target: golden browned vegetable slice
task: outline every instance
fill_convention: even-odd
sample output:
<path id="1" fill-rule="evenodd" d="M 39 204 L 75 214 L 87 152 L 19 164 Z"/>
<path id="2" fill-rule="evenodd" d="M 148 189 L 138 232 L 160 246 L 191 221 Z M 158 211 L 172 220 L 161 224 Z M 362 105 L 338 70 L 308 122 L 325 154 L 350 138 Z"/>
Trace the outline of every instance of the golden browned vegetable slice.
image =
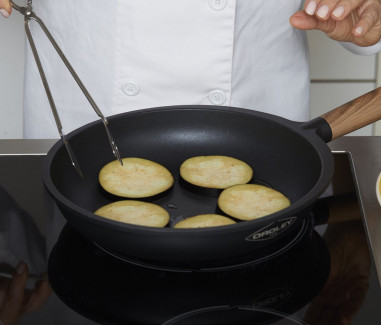
<path id="1" fill-rule="evenodd" d="M 99 181 L 102 187 L 108 192 L 118 196 L 132 198 L 140 198 L 153 196 L 165 191 L 173 185 L 174 180 L 170 172 L 163 166 L 155 162 L 140 158 L 122 158 L 123 166 L 116 160 L 109 163 L 102 168 L 99 174 Z"/>
<path id="2" fill-rule="evenodd" d="M 236 185 L 224 190 L 220 195 L 218 199 L 218 205 L 222 211 L 231 216 L 241 220 L 250 220 L 262 217 L 279 211 L 289 206 L 290 202 L 288 198 L 280 192 L 265 186 L 253 184 L 247 184 L 243 185 Z"/>
<path id="3" fill-rule="evenodd" d="M 162 227 L 166 226 L 169 221 L 169 215 L 167 211 L 158 205 L 139 201 L 131 200 L 126 200 L 122 201 L 119 201 L 108 204 L 100 208 L 93 213 L 100 216 L 106 218 L 121 222 L 126 223 L 143 226 L 158 227 Z"/>
<path id="4" fill-rule="evenodd" d="M 229 218 L 220 215 L 214 214 L 202 214 L 204 215 L 199 215 L 185 219 L 177 223 L 174 227 L 175 228 L 198 228 L 213 227 L 233 224 L 236 223 L 236 222 Z"/>
<path id="5" fill-rule="evenodd" d="M 196 156 L 198 157 L 193 157 L 184 161 L 180 167 L 180 176 L 186 181 L 194 185 L 202 187 L 218 189 L 224 189 L 233 185 L 240 184 L 244 184 L 250 181 L 253 175 L 253 170 L 249 165 L 242 161 L 232 157 L 224 156 Z"/>

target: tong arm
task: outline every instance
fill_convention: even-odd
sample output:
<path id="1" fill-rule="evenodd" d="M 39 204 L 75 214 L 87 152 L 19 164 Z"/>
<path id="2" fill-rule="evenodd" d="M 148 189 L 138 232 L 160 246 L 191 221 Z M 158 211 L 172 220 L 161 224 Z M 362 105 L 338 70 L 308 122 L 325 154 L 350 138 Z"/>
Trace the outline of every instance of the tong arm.
<path id="1" fill-rule="evenodd" d="M 98 107 L 66 57 L 53 37 L 44 23 L 32 10 L 32 0 L 28 0 L 27 6 L 23 7 L 16 4 L 11 0 L 10 0 L 11 6 L 25 16 L 25 27 L 26 33 L 44 86 L 52 111 L 60 136 L 64 142 L 72 163 L 82 177 L 83 175 L 76 158 L 62 130 L 62 125 L 44 72 L 29 26 L 29 21 L 32 19 L 37 22 L 56 51 L 78 85 L 82 91 L 95 112 L 100 118 L 104 126 L 114 155 L 123 166 L 123 163 L 119 151 L 108 127 L 108 122 L 106 118 Z"/>

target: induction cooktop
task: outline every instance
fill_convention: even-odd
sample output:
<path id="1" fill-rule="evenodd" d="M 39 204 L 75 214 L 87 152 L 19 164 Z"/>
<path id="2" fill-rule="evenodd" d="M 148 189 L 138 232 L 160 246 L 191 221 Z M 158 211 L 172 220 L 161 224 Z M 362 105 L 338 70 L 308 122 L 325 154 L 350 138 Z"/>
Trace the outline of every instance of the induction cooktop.
<path id="1" fill-rule="evenodd" d="M 100 248 L 96 243 L 89 242 L 66 222 L 44 189 L 42 178 L 44 155 L 0 155 L 0 248 L 1 254 L 0 269 L 0 319 L 5 323 L 12 321 L 17 324 L 236 324 L 381 324 L 381 314 L 379 307 L 381 300 L 381 290 L 368 244 L 351 172 L 350 156 L 344 153 L 334 153 L 335 163 L 335 175 L 332 183 L 313 209 L 313 220 L 319 220 L 312 230 L 301 231 L 295 243 L 286 249 L 279 249 L 279 254 L 253 261 L 242 267 L 226 271 L 200 272 L 176 272 L 133 264 Z M 16 292 L 23 297 L 21 304 L 11 300 L 11 289 L 20 284 L 15 282 L 14 271 L 20 260 L 28 265 L 29 280 Z M 53 291 L 41 290 L 41 283 L 47 283 L 48 279 Z M 27 310 L 26 315 L 20 310 Z"/>

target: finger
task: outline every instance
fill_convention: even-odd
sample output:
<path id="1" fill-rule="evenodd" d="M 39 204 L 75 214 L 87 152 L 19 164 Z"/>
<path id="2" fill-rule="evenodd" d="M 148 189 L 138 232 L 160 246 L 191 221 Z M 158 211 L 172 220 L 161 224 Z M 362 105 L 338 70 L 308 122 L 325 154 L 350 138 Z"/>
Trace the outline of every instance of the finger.
<path id="1" fill-rule="evenodd" d="M 363 10 L 360 14 L 360 18 L 356 25 L 353 28 L 353 33 L 356 37 L 360 37 L 365 35 L 371 28 L 377 24 L 380 25 L 381 23 L 381 15 L 379 6 L 374 5 L 376 6 L 370 6 Z"/>
<path id="2" fill-rule="evenodd" d="M 330 16 L 332 12 L 337 5 L 340 1 L 341 0 L 310 0 L 305 3 L 305 11 L 308 15 L 312 16 L 316 16 L 318 19 L 323 20 L 327 20 Z M 359 0 L 348 0 L 351 1 L 361 1 Z"/>
<path id="3" fill-rule="evenodd" d="M 316 17 L 321 20 L 327 20 L 330 16 L 332 12 L 332 11 L 336 6 L 339 1 L 340 0 L 321 0 L 317 6 L 315 14 Z"/>
<path id="4" fill-rule="evenodd" d="M 313 16 L 315 14 L 316 10 L 317 7 L 320 1 L 321 0 L 309 0 L 305 2 L 305 13 L 311 16 Z"/>
<path id="5" fill-rule="evenodd" d="M 335 8 L 333 8 L 331 15 L 332 18 L 336 20 L 343 20 L 357 8 L 360 6 L 363 1 L 355 0 L 341 0 L 336 4 Z"/>
<path id="6" fill-rule="evenodd" d="M 315 16 L 311 16 L 305 13 L 305 11 L 299 11 L 290 17 L 290 24 L 294 27 L 303 30 L 308 30 L 317 29 L 327 33 L 331 32 L 334 27 L 335 21 L 331 20 L 328 21 L 322 20 L 317 19 Z"/>
<path id="7" fill-rule="evenodd" d="M 28 275 L 28 272 L 27 267 L 25 263 L 21 261 L 16 268 L 16 270 L 14 273 L 13 278 L 9 287 L 7 297 L 6 304 L 9 302 L 13 303 L 17 303 L 21 301 L 22 301 L 24 293 Z"/>
<path id="8" fill-rule="evenodd" d="M 12 9 L 12 8 L 10 4 L 9 0 L 0 0 L 0 11 L 1 15 L 7 18 L 10 16 Z"/>
<path id="9" fill-rule="evenodd" d="M 10 285 L 6 295 L 5 301 L 2 308 L 1 313 L 1 319 L 6 323 L 14 323 L 15 320 L 18 319 L 24 298 L 25 287 L 26 285 L 28 274 L 27 266 L 24 262 L 20 262 L 17 267 Z"/>
<path id="10" fill-rule="evenodd" d="M 52 293 L 52 289 L 49 282 L 50 281 L 44 280 L 37 284 L 35 289 L 32 291 L 30 296 L 27 301 L 25 307 L 24 312 L 31 312 L 36 310 L 42 307 Z"/>

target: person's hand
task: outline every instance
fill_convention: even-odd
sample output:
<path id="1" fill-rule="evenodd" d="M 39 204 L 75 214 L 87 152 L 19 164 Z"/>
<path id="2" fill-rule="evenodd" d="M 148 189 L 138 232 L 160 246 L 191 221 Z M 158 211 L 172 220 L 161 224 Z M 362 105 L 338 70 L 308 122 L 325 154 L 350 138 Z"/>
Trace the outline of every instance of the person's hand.
<path id="1" fill-rule="evenodd" d="M 51 286 L 47 280 L 42 280 L 38 282 L 33 290 L 26 290 L 26 284 L 28 277 L 28 267 L 24 262 L 20 262 L 15 271 L 11 280 L 1 282 L 0 291 L 0 323 L 7 325 L 15 325 L 21 316 L 27 313 L 39 309 L 46 301 L 52 292 Z"/>
<path id="2" fill-rule="evenodd" d="M 8 18 L 11 13 L 12 9 L 11 5 L 10 4 L 9 0 L 0 0 L 0 12 L 3 17 Z"/>
<path id="3" fill-rule="evenodd" d="M 306 0 L 304 10 L 299 11 L 290 17 L 290 22 L 293 27 L 304 30 L 310 30 L 315 29 L 323 31 L 331 38 L 338 41 L 351 42 L 360 46 L 370 46 L 376 44 L 381 38 L 381 0 Z"/>

